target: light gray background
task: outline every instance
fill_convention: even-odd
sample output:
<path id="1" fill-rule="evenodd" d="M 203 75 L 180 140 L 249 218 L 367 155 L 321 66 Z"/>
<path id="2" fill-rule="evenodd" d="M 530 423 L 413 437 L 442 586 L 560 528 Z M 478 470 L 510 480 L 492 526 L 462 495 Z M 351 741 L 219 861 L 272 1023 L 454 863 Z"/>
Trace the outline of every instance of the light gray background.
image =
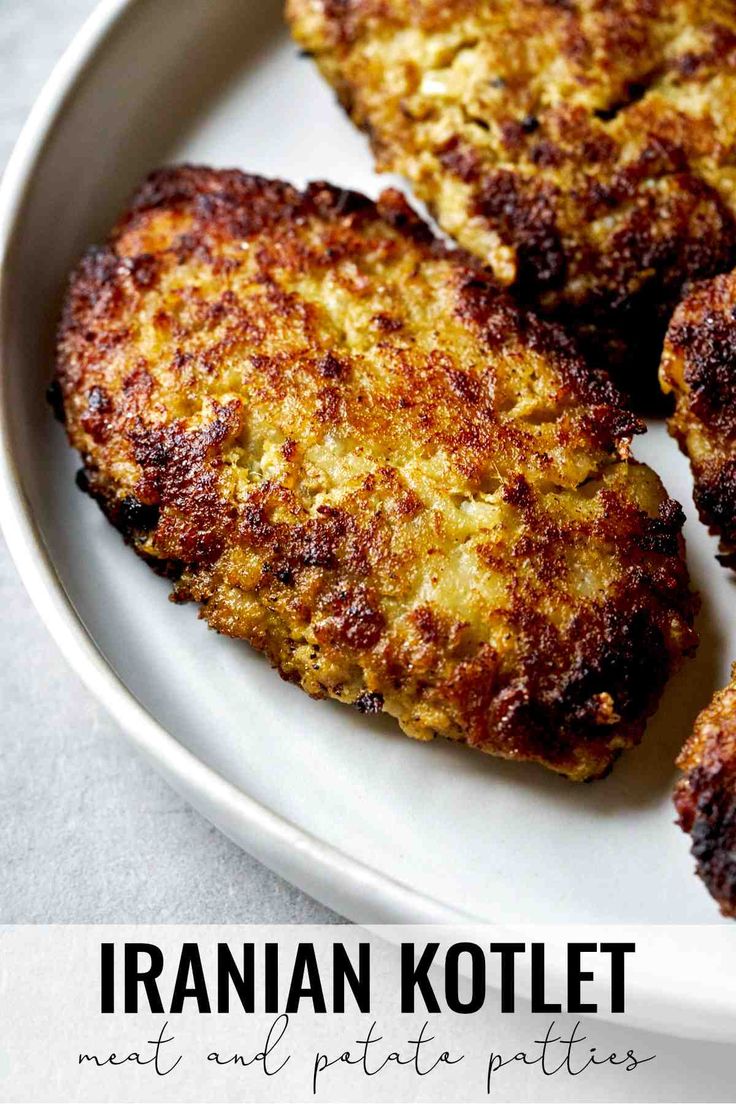
<path id="1" fill-rule="evenodd" d="M 79 682 L 44 629 L 23 588 L 0 537 L 0 706 L 3 732 L 0 741 L 0 922 L 168 922 L 233 923 L 328 922 L 334 915 L 251 859 L 196 813 L 130 750 L 114 722 Z M 0 170 L 4 168 L 19 130 L 53 64 L 95 4 L 95 0 L 0 0 Z"/>

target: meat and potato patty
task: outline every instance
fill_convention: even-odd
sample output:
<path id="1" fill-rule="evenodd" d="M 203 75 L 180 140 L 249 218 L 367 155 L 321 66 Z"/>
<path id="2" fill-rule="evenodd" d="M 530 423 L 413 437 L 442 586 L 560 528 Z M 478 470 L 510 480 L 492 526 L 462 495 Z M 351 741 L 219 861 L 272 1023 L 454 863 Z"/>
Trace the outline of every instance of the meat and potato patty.
<path id="1" fill-rule="evenodd" d="M 676 410 L 669 423 L 670 431 L 690 459 L 694 480 L 694 497 L 701 519 L 721 540 L 720 561 L 736 569 L 736 273 L 694 285 L 677 310 L 668 331 L 660 372 L 663 389 L 675 392 Z"/>
<path id="2" fill-rule="evenodd" d="M 592 356 L 614 369 L 620 383 L 643 404 L 656 394 L 656 368 L 666 325 L 684 280 L 707 277 L 736 265 L 736 3 L 729 0 L 312 0 L 287 0 L 287 14 L 297 42 L 312 54 L 355 122 L 370 134 L 379 169 L 402 172 L 441 224 L 462 246 L 491 263 L 498 277 L 522 298 L 569 325 Z"/>
<path id="3" fill-rule="evenodd" d="M 733 666 L 731 685 L 715 694 L 712 703 L 698 716 L 693 733 L 677 761 L 684 774 L 675 791 L 675 802 L 681 827 L 692 836 L 692 854 L 696 860 L 698 873 L 711 894 L 719 904 L 724 915 L 736 917 L 736 665 Z"/>
<path id="4" fill-rule="evenodd" d="M 185 167 L 155 173 L 142 187 L 105 247 L 89 251 L 71 280 L 59 338 L 57 387 L 70 439 L 84 459 L 81 481 L 140 555 L 173 580 L 173 599 L 198 601 L 208 625 L 263 650 L 282 674 L 316 697 L 332 696 L 370 714 L 383 709 L 419 740 L 440 734 L 506 758 L 537 761 L 576 780 L 603 775 L 620 749 L 637 742 L 672 668 L 694 647 L 693 606 L 683 555 L 681 512 L 650 469 L 628 458 L 628 439 L 641 428 L 605 377 L 588 372 L 560 331 L 525 314 L 498 289 L 488 271 L 438 242 L 397 192 L 385 192 L 377 202 L 318 183 L 301 193 L 288 185 L 230 171 Z"/>

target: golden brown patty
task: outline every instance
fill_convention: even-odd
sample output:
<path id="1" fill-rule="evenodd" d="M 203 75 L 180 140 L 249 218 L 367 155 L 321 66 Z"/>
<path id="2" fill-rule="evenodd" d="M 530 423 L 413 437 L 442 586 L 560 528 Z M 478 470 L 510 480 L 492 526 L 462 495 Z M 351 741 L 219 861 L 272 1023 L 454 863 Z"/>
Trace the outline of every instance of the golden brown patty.
<path id="1" fill-rule="evenodd" d="M 636 742 L 672 668 L 694 647 L 693 612 L 680 533 L 682 515 L 650 469 L 627 459 L 627 438 L 640 428 L 605 379 L 588 374 L 559 331 L 524 314 L 497 289 L 488 273 L 439 244 L 396 191 L 377 202 L 318 183 L 302 194 L 285 184 L 201 167 L 155 173 L 140 190 L 105 248 L 90 251 L 72 278 L 59 340 L 58 377 L 69 436 L 85 460 L 84 484 L 139 554 L 174 579 L 174 598 L 199 601 L 208 624 L 265 652 L 281 673 L 315 696 L 333 696 L 367 713 L 387 710 L 408 734 L 424 740 L 438 733 L 504 757 L 536 760 L 577 780 L 603 774 L 621 748 Z"/>
<path id="2" fill-rule="evenodd" d="M 445 229 L 464 247 L 491 263 L 498 277 L 520 296 L 570 325 L 594 358 L 615 368 L 620 382 L 641 400 L 656 391 L 656 367 L 666 324 L 685 279 L 711 276 L 736 264 L 736 4 L 731 0 L 287 0 L 287 13 L 296 39 L 312 54 L 356 123 L 370 133 L 379 169 L 402 172 Z"/>
<path id="3" fill-rule="evenodd" d="M 675 313 L 667 335 L 660 373 L 663 387 L 676 393 L 676 411 L 669 423 L 670 431 L 690 459 L 695 483 L 694 496 L 701 519 L 721 540 L 721 562 L 736 569 L 736 274 L 721 276 L 693 287 Z"/>
<path id="4" fill-rule="evenodd" d="M 715 694 L 712 703 L 698 716 L 693 733 L 678 759 L 678 765 L 685 773 L 675 790 L 675 802 L 681 827 L 692 836 L 692 853 L 697 862 L 697 871 L 711 894 L 719 904 L 724 915 L 736 917 L 736 665 L 733 666 L 731 685 Z"/>

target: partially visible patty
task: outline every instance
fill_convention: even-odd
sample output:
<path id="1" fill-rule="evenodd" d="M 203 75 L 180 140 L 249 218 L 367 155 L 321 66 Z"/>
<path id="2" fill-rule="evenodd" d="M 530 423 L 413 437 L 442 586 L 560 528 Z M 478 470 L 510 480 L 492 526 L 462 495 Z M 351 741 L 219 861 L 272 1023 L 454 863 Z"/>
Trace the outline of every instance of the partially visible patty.
<path id="1" fill-rule="evenodd" d="M 712 703 L 698 716 L 693 733 L 678 759 L 678 765 L 684 773 L 675 791 L 675 802 L 681 827 L 692 836 L 692 852 L 697 864 L 697 872 L 725 915 L 736 917 L 736 665 L 733 667 L 731 685 L 715 694 Z"/>
<path id="2" fill-rule="evenodd" d="M 676 410 L 669 423 L 670 431 L 690 459 L 694 480 L 694 497 L 701 519 L 721 540 L 720 560 L 725 565 L 736 568 L 736 274 L 730 274 L 694 286 L 677 309 L 667 334 L 660 372 L 663 389 L 675 392 Z"/>
<path id="3" fill-rule="evenodd" d="M 264 651 L 283 674 L 313 695 L 334 697 L 370 714 L 383 709 L 419 740 L 440 734 L 506 758 L 537 761 L 576 780 L 604 774 L 620 749 L 637 741 L 671 671 L 694 646 L 693 606 L 683 555 L 681 512 L 650 469 L 628 458 L 628 439 L 641 428 L 605 377 L 588 372 L 560 331 L 524 313 L 499 290 L 487 270 L 440 244 L 397 192 L 385 192 L 378 202 L 319 183 L 301 193 L 286 184 L 226 171 L 184 167 L 157 172 L 143 185 L 106 245 L 88 253 L 72 278 L 59 337 L 57 382 L 70 440 L 84 459 L 82 482 L 138 553 L 173 580 L 173 598 L 197 600 L 209 625 Z"/>
<path id="4" fill-rule="evenodd" d="M 522 299 L 570 326 L 593 357 L 613 370 L 622 386 L 640 402 L 650 402 L 656 391 L 656 369 L 666 324 L 685 280 L 707 277 L 736 265 L 736 4 L 727 0 L 310 0 L 287 0 L 287 14 L 296 40 L 312 54 L 355 122 L 369 132 L 379 169 L 402 172 L 448 234 L 494 267 L 497 277 Z"/>

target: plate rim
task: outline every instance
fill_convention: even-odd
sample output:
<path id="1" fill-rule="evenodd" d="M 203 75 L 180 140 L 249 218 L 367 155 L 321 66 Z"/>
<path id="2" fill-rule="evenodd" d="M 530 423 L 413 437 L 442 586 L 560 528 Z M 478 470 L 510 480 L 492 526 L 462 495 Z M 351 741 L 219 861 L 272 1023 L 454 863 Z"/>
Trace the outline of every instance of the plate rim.
<path id="1" fill-rule="evenodd" d="M 258 802 L 190 751 L 140 704 L 103 656 L 64 591 L 24 493 L 11 445 L 4 364 L 9 322 L 7 304 L 8 262 L 13 243 L 22 227 L 26 196 L 51 134 L 95 57 L 125 16 L 141 0 L 100 0 L 58 60 L 35 102 L 17 140 L 0 183 L 0 527 L 20 578 L 45 626 L 74 672 L 117 722 L 126 738 L 160 771 L 179 793 L 235 842 L 287 880 L 327 906 L 359 923 L 479 923 L 478 917 L 450 907 L 361 862 Z"/>

